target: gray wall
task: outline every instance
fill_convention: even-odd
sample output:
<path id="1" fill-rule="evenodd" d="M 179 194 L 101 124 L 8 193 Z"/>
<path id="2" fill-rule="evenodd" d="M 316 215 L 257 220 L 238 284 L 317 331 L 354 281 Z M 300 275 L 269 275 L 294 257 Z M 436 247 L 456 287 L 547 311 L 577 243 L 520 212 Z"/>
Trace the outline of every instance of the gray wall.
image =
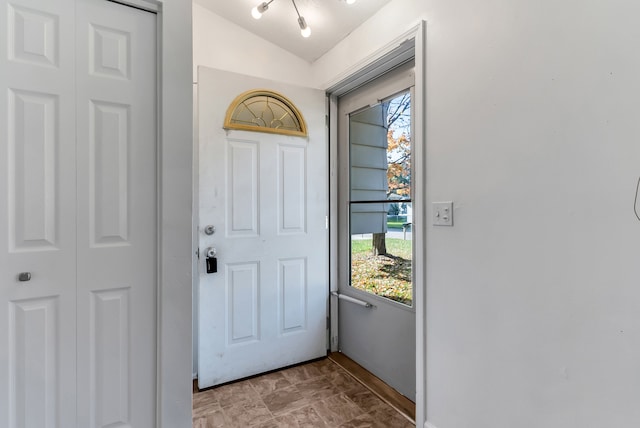
<path id="1" fill-rule="evenodd" d="M 191 4 L 189 0 L 163 0 L 160 13 L 161 67 L 161 98 L 162 102 L 160 138 L 162 171 L 161 177 L 162 193 L 160 204 L 161 220 L 161 232 L 159 238 L 162 261 L 159 274 L 160 288 L 159 318 L 161 333 L 159 337 L 158 380 L 159 394 L 157 428 L 173 428 L 192 427 L 191 404 L 191 337 L 189 333 L 191 324 L 191 278 L 192 174 L 193 159 L 192 144 L 192 99 L 190 78 L 192 73 Z"/>

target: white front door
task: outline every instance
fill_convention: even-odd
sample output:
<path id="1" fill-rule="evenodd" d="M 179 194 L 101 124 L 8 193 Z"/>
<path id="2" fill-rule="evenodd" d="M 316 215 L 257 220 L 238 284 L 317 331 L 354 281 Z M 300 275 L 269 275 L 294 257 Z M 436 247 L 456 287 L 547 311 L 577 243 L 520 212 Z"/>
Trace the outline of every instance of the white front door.
<path id="1" fill-rule="evenodd" d="M 325 94 L 321 91 L 200 67 L 198 81 L 200 160 L 200 255 L 198 384 L 200 389 L 326 355 L 328 285 L 327 176 L 327 143 L 325 121 Z M 237 130 L 223 130 L 226 109 L 237 96 L 246 91 L 259 88 L 272 90 L 284 95 L 298 107 L 308 126 L 308 138 Z M 205 249 L 215 247 L 217 254 L 217 273 L 206 274 Z M 203 230 L 208 225 L 215 226 L 215 233 L 208 235 Z"/>
<path id="2" fill-rule="evenodd" d="M 0 36 L 0 163 L 5 174 L 0 175 L 0 391 L 0 427 L 155 427 L 157 233 L 156 208 L 156 23 L 155 15 L 103 0 L 21 0 L 0 2 L 0 22 L 7 23 Z"/>

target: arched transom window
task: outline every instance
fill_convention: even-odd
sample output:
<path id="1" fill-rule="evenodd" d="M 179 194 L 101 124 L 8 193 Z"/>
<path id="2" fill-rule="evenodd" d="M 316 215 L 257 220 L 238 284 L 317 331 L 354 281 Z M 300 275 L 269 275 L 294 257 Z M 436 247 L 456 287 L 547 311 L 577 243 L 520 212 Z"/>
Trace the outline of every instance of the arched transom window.
<path id="1" fill-rule="evenodd" d="M 240 95 L 232 102 L 227 111 L 223 128 L 301 136 L 307 136 L 307 130 L 305 122 L 300 112 L 291 101 L 281 94 L 268 90 L 261 89 L 248 91 Z"/>

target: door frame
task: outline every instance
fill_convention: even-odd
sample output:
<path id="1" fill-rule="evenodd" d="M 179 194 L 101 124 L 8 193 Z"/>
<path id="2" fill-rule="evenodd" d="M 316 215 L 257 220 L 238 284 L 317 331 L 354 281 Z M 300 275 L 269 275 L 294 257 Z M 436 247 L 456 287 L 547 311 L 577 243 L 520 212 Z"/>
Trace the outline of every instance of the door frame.
<path id="1" fill-rule="evenodd" d="M 414 224 L 414 258 L 425 263 L 414 263 L 415 278 L 414 291 L 416 322 L 416 427 L 422 427 L 426 422 L 426 272 L 426 156 L 426 54 L 426 21 L 420 21 L 416 26 L 398 37 L 376 52 L 342 74 L 327 89 L 329 117 L 329 189 L 330 193 L 329 210 L 329 247 L 330 251 L 329 266 L 334 267 L 339 266 L 338 249 L 339 244 L 338 227 L 340 220 L 338 214 L 338 179 L 337 175 L 338 131 L 338 98 L 343 95 L 369 82 L 413 58 L 415 62 L 415 94 L 412 102 L 415 118 L 414 138 L 417 143 L 412 147 L 413 175 L 414 179 L 413 216 L 418 219 L 417 228 Z M 330 283 L 330 330 L 329 347 L 332 352 L 337 351 L 338 341 L 338 298 L 331 293 L 338 291 L 339 276 L 337 268 L 332 268 L 329 275 Z"/>

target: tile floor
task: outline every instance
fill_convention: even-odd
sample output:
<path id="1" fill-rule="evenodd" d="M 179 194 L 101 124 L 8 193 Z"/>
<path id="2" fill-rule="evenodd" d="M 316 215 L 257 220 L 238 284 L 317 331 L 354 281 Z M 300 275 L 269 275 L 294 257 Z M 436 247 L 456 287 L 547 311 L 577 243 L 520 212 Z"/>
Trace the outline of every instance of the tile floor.
<path id="1" fill-rule="evenodd" d="M 325 359 L 317 361 L 199 392 L 193 394 L 193 428 L 236 428 L 287 428 L 308 427 L 313 428 L 332 427 L 349 428 L 354 427 L 406 428 L 416 426 L 393 408 L 385 403 L 331 360 Z"/>

